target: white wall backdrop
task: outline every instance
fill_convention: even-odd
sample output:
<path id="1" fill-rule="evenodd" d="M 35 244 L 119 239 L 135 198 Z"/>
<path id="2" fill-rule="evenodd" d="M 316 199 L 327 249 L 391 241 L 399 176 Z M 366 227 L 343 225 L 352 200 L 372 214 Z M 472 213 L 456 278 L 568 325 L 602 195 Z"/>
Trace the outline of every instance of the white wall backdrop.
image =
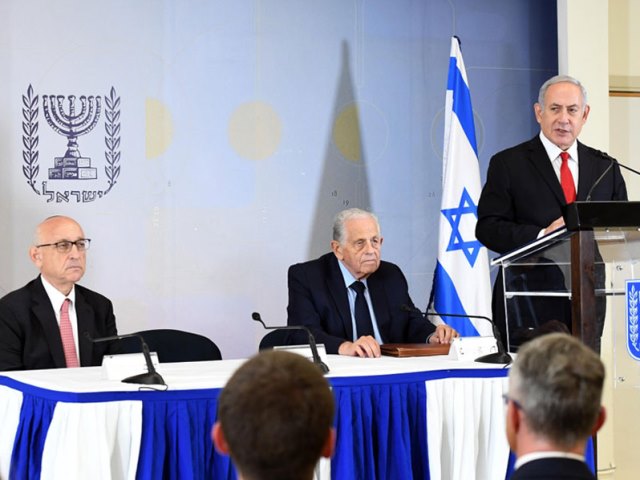
<path id="1" fill-rule="evenodd" d="M 342 208 L 355 206 L 373 209 L 380 217 L 385 238 L 383 257 L 400 265 L 408 276 L 415 304 L 426 307 L 434 268 L 439 213 L 443 110 L 450 35 L 460 35 L 476 113 L 482 172 L 492 152 L 530 137 L 536 130 L 531 108 L 538 85 L 557 70 L 555 1 L 396 0 L 392 1 L 208 0 L 5 0 L 0 3 L 0 151 L 0 295 L 22 286 L 37 274 L 26 253 L 36 224 L 48 215 L 65 214 L 79 219 L 92 243 L 83 284 L 113 299 L 120 333 L 150 328 L 181 328 L 204 334 L 215 340 L 226 359 L 253 354 L 264 332 L 249 319 L 256 309 L 270 325 L 286 323 L 286 271 L 290 264 L 315 257 L 328 250 L 331 217 Z M 80 96 L 100 96 L 101 110 L 94 130 L 76 136 L 85 171 L 95 179 L 49 179 L 56 157 L 64 158 L 69 138 L 53 129 L 45 117 L 44 96 L 64 96 L 62 116 L 71 117 L 69 95 L 76 96 L 76 115 L 80 114 Z M 54 122 L 61 131 L 65 118 Z"/>

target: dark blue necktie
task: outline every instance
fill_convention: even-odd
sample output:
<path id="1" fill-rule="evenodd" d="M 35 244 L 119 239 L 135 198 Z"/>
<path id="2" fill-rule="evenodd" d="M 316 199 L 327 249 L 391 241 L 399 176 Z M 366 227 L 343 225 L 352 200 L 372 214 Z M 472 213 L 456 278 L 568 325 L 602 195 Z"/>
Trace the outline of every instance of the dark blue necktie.
<path id="1" fill-rule="evenodd" d="M 366 287 L 361 281 L 355 281 L 349 287 L 356 292 L 355 308 L 354 310 L 356 326 L 356 338 L 366 335 L 374 335 L 371 317 L 368 305 L 364 294 Z"/>

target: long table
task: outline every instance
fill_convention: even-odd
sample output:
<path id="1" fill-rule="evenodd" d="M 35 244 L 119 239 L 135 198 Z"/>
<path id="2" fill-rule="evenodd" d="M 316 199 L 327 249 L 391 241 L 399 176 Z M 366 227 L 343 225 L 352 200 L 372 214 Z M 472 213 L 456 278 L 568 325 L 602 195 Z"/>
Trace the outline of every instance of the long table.
<path id="1" fill-rule="evenodd" d="M 216 419 L 218 395 L 230 376 L 245 360 L 160 364 L 160 371 L 169 387 L 165 392 L 102 379 L 101 367 L 0 373 L 0 479 L 181 479 L 236 479 L 236 473 L 228 458 L 216 453 L 211 443 L 209 430 Z M 506 392 L 508 370 L 499 366 L 451 361 L 444 357 L 359 359 L 329 355 L 326 362 L 332 370 L 328 376 L 336 399 L 336 452 L 331 461 L 322 461 L 317 470 L 317 478 L 350 479 L 505 479 L 509 465 L 509 451 L 504 432 L 506 418 L 501 395 Z"/>

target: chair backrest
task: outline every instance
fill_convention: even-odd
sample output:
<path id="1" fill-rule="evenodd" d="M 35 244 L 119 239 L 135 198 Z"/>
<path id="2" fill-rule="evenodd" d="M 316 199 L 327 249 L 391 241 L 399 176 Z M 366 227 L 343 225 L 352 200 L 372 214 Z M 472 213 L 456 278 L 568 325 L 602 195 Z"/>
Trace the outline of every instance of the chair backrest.
<path id="1" fill-rule="evenodd" d="M 205 336 L 185 331 L 170 329 L 154 329 L 152 330 L 140 331 L 136 333 L 142 336 L 152 352 L 157 352 L 159 362 L 164 363 L 197 361 L 222 360 L 221 352 L 214 342 Z M 140 342 L 138 338 L 127 338 L 120 340 L 122 353 L 136 353 L 141 351 Z"/>
<path id="2" fill-rule="evenodd" d="M 288 345 L 289 343 L 290 330 L 273 330 L 264 336 L 260 342 L 259 347 L 260 351 L 269 349 L 273 349 L 274 346 L 279 346 Z"/>

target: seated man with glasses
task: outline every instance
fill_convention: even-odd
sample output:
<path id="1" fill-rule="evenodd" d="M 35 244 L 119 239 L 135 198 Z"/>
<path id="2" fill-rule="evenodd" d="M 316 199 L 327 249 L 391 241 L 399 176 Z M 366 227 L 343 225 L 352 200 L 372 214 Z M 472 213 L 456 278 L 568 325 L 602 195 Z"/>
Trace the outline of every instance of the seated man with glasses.
<path id="1" fill-rule="evenodd" d="M 85 335 L 95 338 L 117 335 L 116 324 L 112 303 L 106 297 L 76 284 L 85 273 L 86 255 L 90 242 L 77 222 L 69 217 L 54 216 L 46 219 L 36 228 L 34 245 L 30 246 L 29 255 L 32 261 L 40 271 L 40 275 L 25 286 L 4 296 L 0 301 L 0 371 L 57 368 L 100 365 L 105 354 L 119 352 L 116 342 L 92 343 Z"/>
<path id="2" fill-rule="evenodd" d="M 587 440 L 598 431 L 605 421 L 605 411 L 602 405 L 602 392 L 605 374 L 604 365 L 597 354 L 574 337 L 561 333 L 552 333 L 532 340 L 521 347 L 509 375 L 509 394 L 504 396 L 507 406 L 506 430 L 509 444 L 517 459 L 511 480 L 538 479 L 574 479 L 595 480 L 596 476 L 590 470 L 585 462 L 584 456 Z"/>

